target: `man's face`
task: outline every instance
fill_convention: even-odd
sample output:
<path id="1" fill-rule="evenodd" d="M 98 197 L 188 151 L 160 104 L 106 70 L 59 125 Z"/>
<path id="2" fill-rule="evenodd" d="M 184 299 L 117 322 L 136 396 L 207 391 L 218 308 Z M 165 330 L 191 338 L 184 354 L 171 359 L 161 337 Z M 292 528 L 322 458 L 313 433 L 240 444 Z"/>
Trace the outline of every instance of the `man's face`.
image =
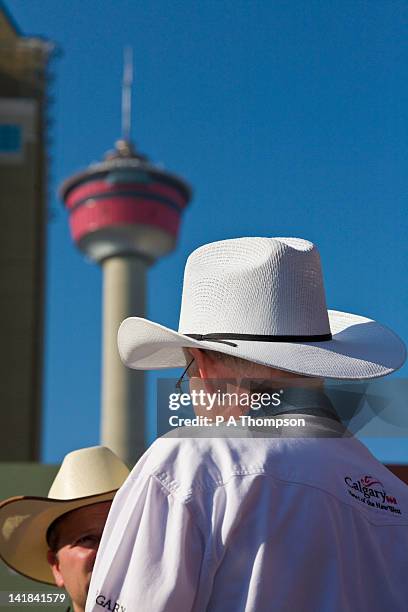
<path id="1" fill-rule="evenodd" d="M 48 558 L 57 586 L 64 587 L 70 596 L 74 605 L 74 611 L 84 610 L 89 586 L 96 555 L 111 503 L 110 501 L 84 507 L 70 512 L 59 520 L 57 527 L 55 551 L 48 551 Z"/>

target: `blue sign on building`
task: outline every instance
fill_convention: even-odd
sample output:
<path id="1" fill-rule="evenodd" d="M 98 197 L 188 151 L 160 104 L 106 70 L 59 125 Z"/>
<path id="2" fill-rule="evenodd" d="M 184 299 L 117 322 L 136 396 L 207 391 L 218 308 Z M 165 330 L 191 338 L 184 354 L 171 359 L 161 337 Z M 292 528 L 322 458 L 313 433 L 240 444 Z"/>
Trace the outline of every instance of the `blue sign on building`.
<path id="1" fill-rule="evenodd" d="M 0 124 L 0 153 L 20 153 L 22 148 L 22 126 L 17 124 Z"/>

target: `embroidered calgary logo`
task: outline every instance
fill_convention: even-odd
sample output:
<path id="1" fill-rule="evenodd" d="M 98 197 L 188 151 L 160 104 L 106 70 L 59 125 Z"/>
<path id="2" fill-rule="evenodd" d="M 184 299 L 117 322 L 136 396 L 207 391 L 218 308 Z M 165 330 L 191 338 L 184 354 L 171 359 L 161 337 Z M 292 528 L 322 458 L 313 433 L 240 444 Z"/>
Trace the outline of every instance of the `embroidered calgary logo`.
<path id="1" fill-rule="evenodd" d="M 349 495 L 368 506 L 391 512 L 397 514 L 401 514 L 401 510 L 399 509 L 397 500 L 394 496 L 387 493 L 382 482 L 371 476 L 367 475 L 355 480 L 351 476 L 346 476 L 344 480 L 348 488 Z"/>

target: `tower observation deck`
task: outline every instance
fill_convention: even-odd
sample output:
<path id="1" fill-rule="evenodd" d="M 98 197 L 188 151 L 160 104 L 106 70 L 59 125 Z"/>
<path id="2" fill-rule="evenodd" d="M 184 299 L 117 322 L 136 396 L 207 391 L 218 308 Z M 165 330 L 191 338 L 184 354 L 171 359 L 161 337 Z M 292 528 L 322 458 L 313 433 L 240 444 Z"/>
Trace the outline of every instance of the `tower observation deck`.
<path id="1" fill-rule="evenodd" d="M 119 140 L 114 151 L 107 154 L 104 161 L 94 164 L 65 181 L 61 188 L 61 194 L 68 212 L 72 237 L 80 250 L 93 260 L 99 263 L 113 256 L 130 255 L 145 259 L 149 263 L 173 250 L 176 245 L 181 215 L 191 196 L 190 188 L 182 179 L 159 168 L 150 163 L 147 158 L 135 152 L 130 142 Z"/>

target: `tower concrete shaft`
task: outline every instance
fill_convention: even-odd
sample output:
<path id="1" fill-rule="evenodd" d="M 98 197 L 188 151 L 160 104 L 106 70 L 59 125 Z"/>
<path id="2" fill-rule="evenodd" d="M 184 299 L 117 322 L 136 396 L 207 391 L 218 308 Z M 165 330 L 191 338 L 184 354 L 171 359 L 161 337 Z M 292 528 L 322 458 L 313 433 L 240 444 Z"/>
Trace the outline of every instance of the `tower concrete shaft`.
<path id="1" fill-rule="evenodd" d="M 110 448 L 130 466 L 134 464 L 144 451 L 144 428 L 145 390 L 143 372 L 132 370 L 125 367 L 120 360 L 117 348 L 117 331 L 121 322 L 130 314 L 145 315 L 146 264 L 142 259 L 133 255 L 111 257 L 102 262 L 103 276 L 103 344 L 102 391 L 101 442 Z"/>

